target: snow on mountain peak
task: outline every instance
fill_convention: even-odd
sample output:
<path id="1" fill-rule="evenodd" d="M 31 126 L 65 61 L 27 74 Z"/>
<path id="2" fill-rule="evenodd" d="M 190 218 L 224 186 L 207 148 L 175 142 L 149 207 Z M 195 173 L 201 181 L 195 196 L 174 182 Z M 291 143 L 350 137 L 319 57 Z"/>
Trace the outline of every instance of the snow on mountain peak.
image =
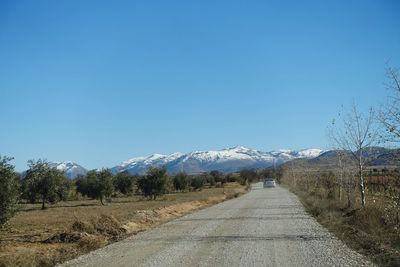
<path id="1" fill-rule="evenodd" d="M 179 153 L 175 153 L 168 155 L 156 154 L 146 157 L 142 157 L 134 158 L 112 168 L 113 173 L 127 171 L 132 174 L 144 174 L 150 166 L 165 166 L 169 172 L 175 173 L 180 171 L 184 171 L 188 173 L 195 173 L 216 170 L 227 172 L 237 171 L 243 168 L 264 168 L 298 158 L 310 158 L 318 156 L 323 152 L 319 149 L 306 149 L 298 151 L 283 149 L 277 151 L 265 152 L 255 150 L 242 146 L 237 146 L 230 148 L 226 148 L 221 150 L 195 151 L 185 154 Z"/>
<path id="2" fill-rule="evenodd" d="M 236 147 L 227 148 L 220 150 L 195 151 L 185 154 L 178 152 L 166 155 L 156 153 L 145 157 L 137 157 L 124 161 L 111 169 L 113 174 L 126 171 L 132 174 L 145 174 L 150 166 L 157 166 L 155 167 L 165 166 L 170 173 L 175 173 L 183 171 L 189 173 L 193 173 L 208 172 L 214 170 L 218 170 L 224 172 L 234 172 L 244 168 L 258 169 L 278 165 L 291 160 L 299 158 L 313 158 L 319 156 L 324 152 L 320 149 L 314 148 L 304 149 L 297 151 L 282 149 L 274 151 L 266 152 L 256 150 L 243 146 L 234 146 Z M 56 168 L 63 172 L 68 178 L 73 179 L 80 175 L 85 175 L 88 171 L 81 166 L 71 161 L 59 161 L 49 163 L 49 167 Z"/>
<path id="3" fill-rule="evenodd" d="M 115 173 L 132 170 L 135 170 L 135 173 L 145 173 L 150 166 L 163 166 L 170 162 L 175 160 L 183 156 L 184 154 L 176 152 L 169 155 L 165 155 L 156 153 L 146 157 L 136 157 L 123 162 L 121 164 L 111 168 L 112 173 Z"/>
<path id="4" fill-rule="evenodd" d="M 304 149 L 299 151 L 298 154 L 302 156 L 302 157 L 311 158 L 316 157 L 322 154 L 323 152 L 323 150 L 314 148 L 309 148 L 311 149 Z"/>
<path id="5" fill-rule="evenodd" d="M 64 175 L 70 179 L 73 179 L 80 175 L 85 175 L 87 172 L 87 170 L 78 164 L 75 163 L 71 161 L 56 161 L 54 162 L 50 162 L 49 165 L 50 168 L 55 168 L 60 171 L 64 173 Z"/>
<path id="6" fill-rule="evenodd" d="M 251 150 L 251 149 L 244 146 L 239 146 L 241 145 L 230 148 L 225 149 L 225 150 L 240 151 L 246 151 Z"/>

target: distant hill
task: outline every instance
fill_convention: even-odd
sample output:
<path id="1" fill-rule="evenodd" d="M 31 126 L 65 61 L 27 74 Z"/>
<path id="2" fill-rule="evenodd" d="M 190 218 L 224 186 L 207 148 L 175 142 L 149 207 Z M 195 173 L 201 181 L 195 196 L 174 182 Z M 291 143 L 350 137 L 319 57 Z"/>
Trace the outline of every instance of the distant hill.
<path id="1" fill-rule="evenodd" d="M 375 166 L 399 166 L 400 160 L 400 149 L 391 149 L 380 147 L 370 147 L 364 151 L 364 157 L 366 157 L 366 166 L 374 167 Z M 318 157 L 308 159 L 298 159 L 285 163 L 284 166 L 298 166 L 302 165 L 323 167 L 323 166 L 327 167 L 332 166 L 337 166 L 338 162 L 337 153 L 340 151 L 343 153 L 348 160 L 354 160 L 352 154 L 348 151 L 340 150 L 332 150 L 321 153 Z"/>

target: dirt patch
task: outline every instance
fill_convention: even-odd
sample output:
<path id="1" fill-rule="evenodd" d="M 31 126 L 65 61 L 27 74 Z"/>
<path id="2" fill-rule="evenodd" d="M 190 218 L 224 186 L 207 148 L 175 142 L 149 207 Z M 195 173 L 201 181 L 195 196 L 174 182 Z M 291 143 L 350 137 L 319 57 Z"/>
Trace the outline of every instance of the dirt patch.
<path id="1" fill-rule="evenodd" d="M 89 234 L 84 233 L 80 233 L 74 232 L 70 233 L 66 232 L 67 233 L 62 233 L 56 234 L 47 239 L 42 242 L 45 243 L 74 243 L 79 241 L 84 237 L 88 235 Z"/>
<path id="2" fill-rule="evenodd" d="M 142 231 L 160 223 L 161 223 L 177 218 L 194 211 L 208 206 L 210 205 L 220 203 L 228 198 L 224 195 L 217 197 L 210 197 L 203 201 L 193 201 L 182 203 L 172 205 L 158 208 L 150 211 L 141 211 L 137 212 L 138 220 L 128 222 L 121 227 L 129 234 L 136 233 Z"/>

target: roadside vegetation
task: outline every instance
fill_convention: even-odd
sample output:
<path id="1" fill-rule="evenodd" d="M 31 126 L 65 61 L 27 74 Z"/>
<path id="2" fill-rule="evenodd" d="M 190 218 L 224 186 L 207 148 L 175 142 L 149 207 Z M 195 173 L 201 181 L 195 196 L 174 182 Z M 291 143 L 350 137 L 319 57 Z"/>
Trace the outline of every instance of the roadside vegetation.
<path id="1" fill-rule="evenodd" d="M 60 172 L 53 168 L 44 160 L 33 160 L 28 162 L 29 169 L 23 174 L 16 174 L 10 157 L 1 157 L 0 165 L 0 266 L 53 266 L 58 263 L 68 260 L 159 224 L 185 214 L 231 198 L 238 197 L 248 189 L 249 177 L 238 174 L 224 174 L 216 171 L 195 175 L 180 173 L 170 176 L 164 167 L 151 167 L 145 175 L 131 175 L 125 172 L 114 175 L 107 169 L 90 171 L 84 176 L 69 180 Z M 254 181 L 259 177 L 250 177 L 250 181 Z"/>
<path id="2" fill-rule="evenodd" d="M 20 187 L 18 179 L 13 166 L 8 162 L 13 159 L 6 157 L 0 157 L 0 226 L 4 225 L 10 217 L 12 217 L 15 211 L 16 206 L 19 195 L 19 187 Z"/>
<path id="3" fill-rule="evenodd" d="M 388 101 L 378 110 L 371 109 L 365 113 L 361 112 L 354 102 L 350 110 L 342 109 L 337 120 L 329 128 L 329 135 L 335 155 L 329 164 L 316 164 L 311 161 L 304 161 L 292 162 L 281 167 L 277 175 L 279 181 L 299 196 L 301 201 L 309 212 L 317 218 L 319 222 L 354 249 L 370 258 L 374 262 L 382 266 L 400 266 L 400 169 L 398 153 L 393 154 L 390 161 L 395 163 L 391 166 L 372 166 L 367 163 L 374 155 L 375 145 L 382 144 L 393 145 L 397 147 L 400 142 L 400 86 L 399 73 L 392 68 L 388 68 L 388 87 L 390 94 Z"/>
<path id="4" fill-rule="evenodd" d="M 400 204 L 399 200 L 400 190 L 400 174 L 398 170 L 370 169 L 365 170 L 365 191 L 366 205 L 362 206 L 362 198 L 358 183 L 357 169 L 346 168 L 345 174 L 341 177 L 339 168 L 327 170 L 327 167 L 286 166 L 282 170 L 280 178 L 281 183 L 286 186 L 297 195 L 307 210 L 311 214 L 323 225 L 352 248 L 368 257 L 376 263 L 382 266 L 400 266 L 400 225 L 399 220 Z"/>

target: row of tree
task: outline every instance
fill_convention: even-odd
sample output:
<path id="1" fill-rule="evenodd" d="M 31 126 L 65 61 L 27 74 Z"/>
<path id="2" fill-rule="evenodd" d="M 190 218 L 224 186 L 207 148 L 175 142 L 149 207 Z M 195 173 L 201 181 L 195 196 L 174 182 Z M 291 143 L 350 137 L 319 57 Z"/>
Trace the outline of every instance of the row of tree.
<path id="1" fill-rule="evenodd" d="M 206 184 L 210 187 L 221 186 L 228 182 L 238 182 L 244 185 L 257 180 L 260 174 L 252 170 L 242 170 L 239 174 L 227 174 L 217 171 L 196 175 L 188 175 L 182 172 L 172 176 L 168 175 L 166 169 L 163 167 L 158 168 L 154 167 L 149 168 L 145 176 L 131 175 L 125 172 L 119 173 L 113 176 L 109 169 L 104 169 L 99 171 L 95 170 L 89 171 L 85 176 L 81 176 L 74 180 L 68 180 L 63 173 L 55 168 L 51 168 L 46 160 L 28 161 L 28 169 L 24 174 L 20 175 L 15 172 L 15 168 L 10 162 L 13 158 L 5 157 L 0 157 L 0 225 L 3 225 L 13 214 L 18 201 L 24 200 L 30 203 L 41 203 L 42 209 L 46 209 L 46 203 L 54 204 L 59 201 L 64 201 L 68 199 L 72 192 L 78 193 L 82 196 L 98 200 L 104 205 L 105 201 L 110 201 L 112 197 L 117 194 L 129 195 L 135 193 L 143 194 L 146 197 L 153 199 L 170 192 L 181 192 L 201 190 Z"/>
<path id="2" fill-rule="evenodd" d="M 15 171 L 15 167 L 9 163 L 14 158 L 6 157 L 0 157 L 0 225 L 3 225 L 14 213 L 17 202 L 22 198 L 27 200 L 32 203 L 39 201 L 42 203 L 42 208 L 45 209 L 45 202 L 54 203 L 60 200 L 66 200 L 69 192 L 70 184 L 69 180 L 64 175 L 64 174 L 54 168 L 50 168 L 47 162 L 43 160 L 33 161 L 28 161 L 29 170 L 24 174 L 22 179 Z"/>

